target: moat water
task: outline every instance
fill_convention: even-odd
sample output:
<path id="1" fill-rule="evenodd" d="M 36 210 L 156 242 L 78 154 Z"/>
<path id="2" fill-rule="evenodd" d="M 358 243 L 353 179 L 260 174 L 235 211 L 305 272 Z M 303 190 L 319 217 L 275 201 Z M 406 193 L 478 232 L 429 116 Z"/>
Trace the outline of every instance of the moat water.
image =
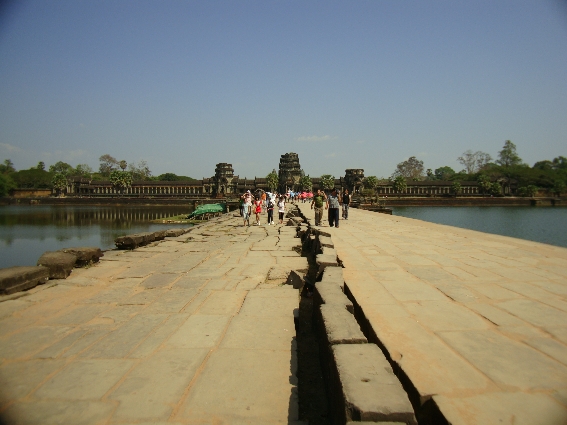
<path id="1" fill-rule="evenodd" d="M 149 221 L 191 212 L 191 207 L 177 206 L 99 206 L 28 206 L 0 206 L 0 268 L 34 265 L 44 252 L 79 246 L 97 246 L 104 250 L 113 249 L 115 238 L 129 234 L 179 227 L 173 224 L 154 224 Z M 567 247 L 567 208 L 556 207 L 393 207 L 393 214 L 443 224 Z"/>
<path id="2" fill-rule="evenodd" d="M 397 215 L 442 224 L 495 234 L 550 244 L 567 248 L 567 208 L 563 207 L 392 207 L 393 215 Z"/>
<path id="3" fill-rule="evenodd" d="M 189 206 L 134 206 L 33 206 L 0 206 L 0 267 L 36 265 L 38 259 L 46 251 L 53 251 L 69 247 L 96 246 L 104 250 L 114 249 L 114 241 L 117 237 L 135 233 L 162 230 L 181 226 L 172 224 L 155 224 L 150 221 L 191 212 L 193 208 Z"/>

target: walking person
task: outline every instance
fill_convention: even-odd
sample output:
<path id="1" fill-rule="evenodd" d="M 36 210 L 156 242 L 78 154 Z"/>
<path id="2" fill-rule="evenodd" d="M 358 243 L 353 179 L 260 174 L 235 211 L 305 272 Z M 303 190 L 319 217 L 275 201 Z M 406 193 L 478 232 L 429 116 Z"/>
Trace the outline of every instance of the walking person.
<path id="1" fill-rule="evenodd" d="M 333 188 L 330 195 L 327 197 L 327 201 L 328 217 L 330 227 L 334 227 L 339 228 L 339 218 L 340 200 L 337 194 L 337 189 Z"/>
<path id="2" fill-rule="evenodd" d="M 254 210 L 256 218 L 256 221 L 255 225 L 260 226 L 260 215 L 262 211 L 262 201 L 260 197 L 256 197 L 254 203 Z"/>
<path id="3" fill-rule="evenodd" d="M 348 221 L 348 217 L 349 207 L 351 197 L 348 191 L 348 189 L 345 189 L 345 190 L 342 197 L 342 218 Z"/>
<path id="4" fill-rule="evenodd" d="M 315 215 L 315 226 L 320 226 L 323 216 L 323 209 L 326 199 L 325 193 L 318 189 L 316 194 L 313 198 L 311 205 L 311 209 L 314 209 Z"/>
<path id="5" fill-rule="evenodd" d="M 279 199 L 278 206 L 279 220 L 279 224 L 283 224 L 283 222 L 285 211 L 285 198 L 282 194 Z"/>
<path id="6" fill-rule="evenodd" d="M 274 204 L 273 199 L 270 195 L 267 200 L 267 211 L 268 219 L 267 217 L 268 225 L 273 225 L 273 216 Z"/>
<path id="7" fill-rule="evenodd" d="M 252 204 L 252 198 L 251 193 L 249 190 L 242 196 L 243 202 L 243 211 L 242 215 L 244 222 L 244 226 L 250 226 L 250 219 Z"/>

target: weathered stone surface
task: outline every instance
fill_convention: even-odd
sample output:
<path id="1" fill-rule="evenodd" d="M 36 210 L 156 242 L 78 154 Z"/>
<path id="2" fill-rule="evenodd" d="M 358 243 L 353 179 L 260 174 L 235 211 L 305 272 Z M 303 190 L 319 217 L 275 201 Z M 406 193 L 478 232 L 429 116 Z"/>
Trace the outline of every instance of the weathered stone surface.
<path id="1" fill-rule="evenodd" d="M 322 255 L 332 257 L 337 258 L 337 253 L 335 249 L 333 248 L 326 247 L 322 247 Z"/>
<path id="2" fill-rule="evenodd" d="M 346 308 L 349 312 L 353 313 L 354 309 L 352 303 L 344 293 L 339 285 L 335 283 L 319 282 L 315 285 L 316 302 L 323 304 L 326 304 Z"/>
<path id="3" fill-rule="evenodd" d="M 451 423 L 481 424 L 548 425 L 567 424 L 567 407 L 556 402 L 553 398 L 541 393 L 534 393 L 530 394 L 518 392 L 516 393 L 492 392 L 485 394 L 475 395 L 468 397 L 433 396 L 434 400 L 446 418 Z M 462 421 L 465 416 L 466 422 Z"/>
<path id="4" fill-rule="evenodd" d="M 75 265 L 77 258 L 75 254 L 58 251 L 47 251 L 38 259 L 37 265 L 47 267 L 49 270 L 49 279 L 66 279 L 71 273 Z"/>
<path id="5" fill-rule="evenodd" d="M 83 267 L 90 264 L 98 262 L 100 258 L 104 256 L 104 254 L 99 247 L 75 247 L 73 248 L 65 248 L 60 251 L 72 254 L 76 256 L 76 260 L 75 267 Z"/>
<path id="6" fill-rule="evenodd" d="M 165 351 L 160 351 L 134 368 L 116 390 L 110 395 L 110 399 L 120 401 L 119 405 L 113 417 L 119 420 L 160 420 L 167 421 L 175 405 L 182 396 L 198 368 L 207 354 L 208 349 L 172 349 Z"/>
<path id="7" fill-rule="evenodd" d="M 438 332 L 442 339 L 456 351 L 488 376 L 495 382 L 508 387 L 514 387 L 524 390 L 546 390 L 565 385 L 567 381 L 567 366 L 551 359 L 546 355 L 524 344 L 505 337 L 491 330 L 470 330 L 458 332 Z"/>
<path id="8" fill-rule="evenodd" d="M 318 242 L 320 247 L 323 248 L 323 247 L 334 248 L 334 245 L 330 236 L 325 236 L 327 235 L 320 234 L 318 238 Z"/>
<path id="9" fill-rule="evenodd" d="M 354 317 L 350 312 L 340 306 L 324 304 L 320 306 L 320 310 L 329 345 L 344 344 L 356 344 L 367 343 L 367 340 Z"/>
<path id="10" fill-rule="evenodd" d="M 122 249 L 134 249 L 137 247 L 142 246 L 155 241 L 155 232 L 146 232 L 142 233 L 123 236 L 115 239 L 115 244 L 117 248 Z"/>
<path id="11" fill-rule="evenodd" d="M 0 294 L 10 294 L 32 288 L 40 284 L 44 284 L 49 278 L 49 270 L 47 267 L 37 266 L 16 266 L 14 267 L 0 269 Z"/>
<path id="12" fill-rule="evenodd" d="M 337 260 L 337 256 L 335 255 L 330 255 L 318 254 L 316 257 L 316 262 L 319 267 L 319 271 L 321 272 L 323 271 L 325 267 L 334 267 L 338 266 Z"/>
<path id="13" fill-rule="evenodd" d="M 327 283 L 331 283 L 338 284 L 344 290 L 344 275 L 342 267 L 329 267 L 324 270 L 322 277 L 322 282 Z"/>
<path id="14" fill-rule="evenodd" d="M 332 347 L 339 378 L 342 385 L 344 405 L 347 420 L 384 422 L 382 421 L 397 421 L 409 424 L 417 424 L 413 410 L 406 393 L 403 389 L 400 382 L 394 374 L 388 362 L 378 347 L 373 344 L 341 344 Z"/>
<path id="15" fill-rule="evenodd" d="M 196 423 L 210 423 L 213 417 L 220 423 L 235 423 L 266 424 L 287 423 L 298 418 L 297 402 L 294 385 L 290 381 L 290 375 L 295 375 L 295 370 L 290 371 L 290 350 L 289 346 L 284 350 L 234 349 L 218 349 L 211 354 L 204 369 L 200 374 L 184 402 L 178 415 L 181 422 Z M 292 395 L 295 400 L 291 400 Z"/>
<path id="16" fill-rule="evenodd" d="M 165 235 L 167 237 L 177 237 L 187 233 L 187 230 L 185 229 L 180 228 L 178 229 L 170 229 L 166 230 Z"/>
<path id="17" fill-rule="evenodd" d="M 134 361 L 119 359 L 93 359 L 91 360 L 84 360 L 72 363 L 66 367 L 53 378 L 44 383 L 35 393 L 36 397 L 47 399 L 87 400 L 100 399 L 108 392 L 133 365 Z"/>

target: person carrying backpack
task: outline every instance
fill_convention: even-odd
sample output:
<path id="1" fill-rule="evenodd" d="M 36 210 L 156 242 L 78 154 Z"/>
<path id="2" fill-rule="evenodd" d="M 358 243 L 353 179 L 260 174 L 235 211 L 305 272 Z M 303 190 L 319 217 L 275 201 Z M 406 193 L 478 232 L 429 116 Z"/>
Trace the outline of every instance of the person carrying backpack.
<path id="1" fill-rule="evenodd" d="M 272 225 L 274 224 L 273 219 L 273 215 L 274 205 L 273 198 L 270 196 L 267 201 L 267 203 L 268 225 Z"/>

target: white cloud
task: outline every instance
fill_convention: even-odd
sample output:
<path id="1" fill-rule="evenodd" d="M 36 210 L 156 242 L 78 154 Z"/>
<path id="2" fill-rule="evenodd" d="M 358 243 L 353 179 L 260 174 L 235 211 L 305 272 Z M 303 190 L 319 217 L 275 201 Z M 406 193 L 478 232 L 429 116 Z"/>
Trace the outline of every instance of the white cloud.
<path id="1" fill-rule="evenodd" d="M 299 142 L 319 142 L 331 140 L 333 138 L 329 135 L 321 136 L 312 135 L 314 136 L 304 136 L 296 137 L 295 140 Z"/>
<path id="2" fill-rule="evenodd" d="M 1 149 L 6 151 L 7 152 L 21 152 L 21 149 L 15 146 L 5 143 L 0 143 L 0 147 Z"/>
<path id="3" fill-rule="evenodd" d="M 335 152 L 331 153 L 327 154 L 326 153 L 325 158 L 329 158 L 336 157 L 337 155 L 337 153 Z"/>

